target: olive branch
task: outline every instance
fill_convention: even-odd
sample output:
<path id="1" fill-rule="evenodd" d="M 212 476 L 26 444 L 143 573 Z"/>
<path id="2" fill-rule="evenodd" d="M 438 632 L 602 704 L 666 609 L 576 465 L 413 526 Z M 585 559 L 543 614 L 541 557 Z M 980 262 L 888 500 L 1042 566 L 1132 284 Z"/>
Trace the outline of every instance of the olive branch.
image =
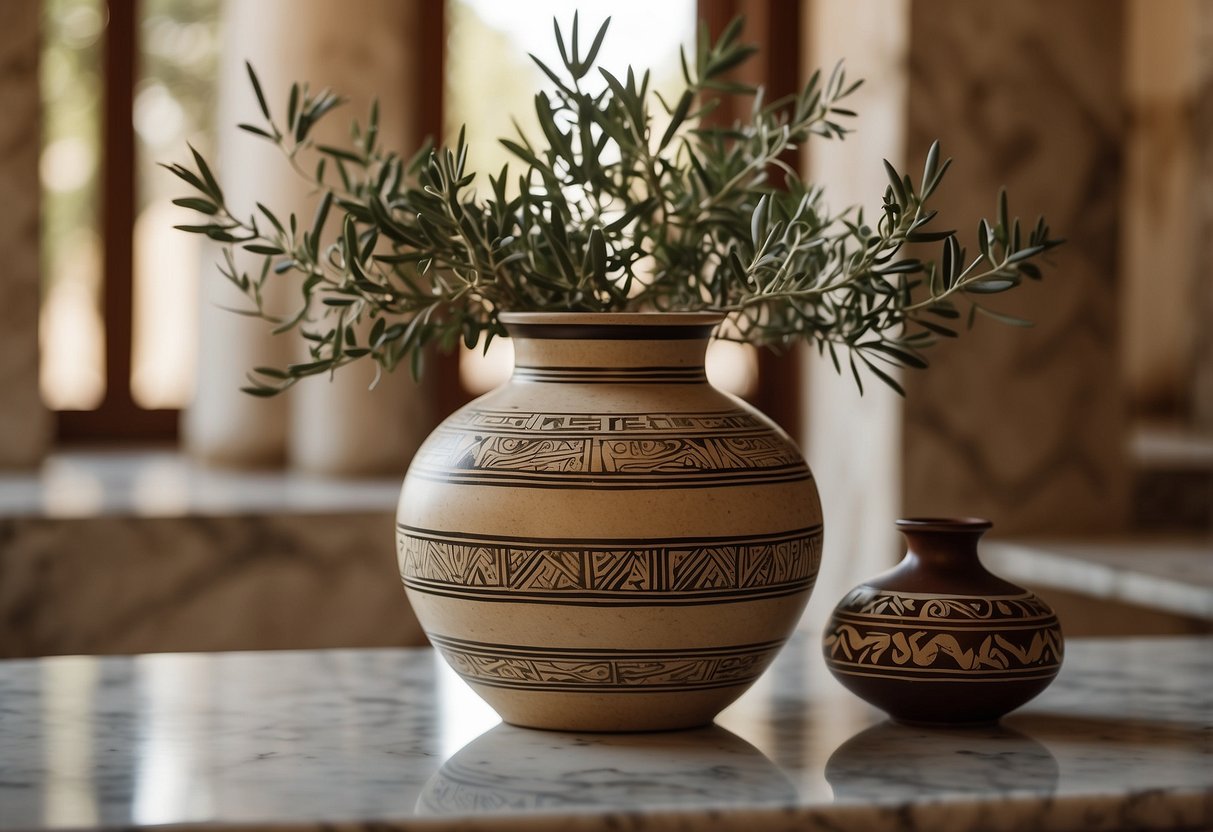
<path id="1" fill-rule="evenodd" d="M 763 90 L 728 80 L 727 74 L 756 51 L 738 40 L 743 21 L 735 20 L 714 43 L 702 29 L 693 56 L 681 53 L 683 89 L 669 101 L 650 88 L 650 72 L 613 74 L 595 62 L 611 21 L 603 22 L 583 52 L 576 14 L 568 38 L 554 21 L 560 64 L 556 69 L 531 56 L 554 86 L 533 98 L 542 136 L 500 139 L 518 163 L 487 177 L 487 193 L 478 192 L 463 130 L 452 147 L 424 148 L 409 159 L 380 146 L 377 102 L 343 147 L 314 141 L 312 128 L 343 101 L 333 91 L 292 84 L 283 120 L 275 119 L 251 64 L 247 72 L 264 121 L 239 128 L 273 144 L 319 196 L 309 224 L 291 213 L 282 218 L 260 202 L 246 215 L 230 207 L 207 161 L 191 147 L 194 165 L 165 165 L 198 193 L 175 201 L 204 215 L 202 223 L 177 227 L 224 244 L 220 272 L 251 301 L 241 312 L 271 321 L 276 333 L 298 330 L 309 344 L 310 360 L 282 368 L 258 367 L 251 372 L 248 393 L 271 396 L 302 380 L 368 357 L 388 372 L 407 359 L 416 375 L 426 346 L 485 345 L 505 331 L 497 316 L 503 311 L 718 311 L 729 317 L 717 336 L 780 348 L 803 340 L 815 345 L 842 373 L 844 358 L 862 392 L 864 370 L 901 392 L 889 366 L 926 367 L 922 351 L 941 338 L 957 337 L 958 319 L 982 314 L 1016 326 L 1029 324 L 986 307 L 986 297 L 1042 277 L 1036 261 L 1058 243 L 1042 218 L 1029 228 L 1008 213 L 1006 192 L 998 194 L 996 218 L 978 222 L 975 253 L 967 253 L 954 230 L 936 230 L 931 200 L 951 163 L 933 144 L 917 182 L 884 161 L 889 182 L 874 222 L 855 207 L 831 214 L 821 188 L 804 182 L 780 159 L 813 136 L 841 140 L 854 113 L 843 104 L 862 82 L 849 82 L 840 63 L 828 76 L 816 71 L 799 93 L 767 103 Z M 268 280 L 299 280 L 300 305 L 294 315 L 280 319 L 267 311 L 262 297 Z M 717 110 L 726 98 L 749 99 L 748 117 L 722 125 Z M 906 255 L 928 244 L 940 246 L 937 260 Z M 250 254 L 261 267 L 241 268 Z"/>

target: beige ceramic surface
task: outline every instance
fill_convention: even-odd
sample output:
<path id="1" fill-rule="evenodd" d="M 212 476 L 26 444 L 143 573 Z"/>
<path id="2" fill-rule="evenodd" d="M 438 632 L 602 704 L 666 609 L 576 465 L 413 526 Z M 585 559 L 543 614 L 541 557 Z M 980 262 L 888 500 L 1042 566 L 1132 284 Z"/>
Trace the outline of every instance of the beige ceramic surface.
<path id="1" fill-rule="evenodd" d="M 509 722 L 532 727 L 614 731 L 678 728 L 707 723 L 761 674 L 797 622 L 815 580 L 821 552 L 821 513 L 815 484 L 799 452 L 786 434 L 747 404 L 708 385 L 703 366 L 708 334 L 718 318 L 706 315 L 625 315 L 503 314 L 515 344 L 515 373 L 510 382 L 451 415 L 425 442 L 408 472 L 400 498 L 397 537 L 401 572 L 411 603 L 428 635 L 455 669 Z"/>

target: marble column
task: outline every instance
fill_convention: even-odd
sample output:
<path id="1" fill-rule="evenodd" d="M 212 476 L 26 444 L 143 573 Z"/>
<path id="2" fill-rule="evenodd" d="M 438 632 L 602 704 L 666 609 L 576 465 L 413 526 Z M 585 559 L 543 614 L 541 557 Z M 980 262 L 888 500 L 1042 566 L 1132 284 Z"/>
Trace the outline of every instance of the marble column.
<path id="1" fill-rule="evenodd" d="M 256 3 L 229 2 L 225 8 L 226 44 L 220 115 L 224 172 L 237 201 L 252 210 L 254 199 L 310 219 L 315 198 L 268 146 L 232 128 L 237 121 L 259 121 L 242 63 L 248 58 L 256 66 L 272 110 L 283 111 L 291 81 L 307 81 L 314 91 L 329 86 L 350 100 L 317 129 L 317 139 L 335 144 L 346 143 L 351 119 L 365 120 L 372 97 L 382 99 L 381 134 L 385 145 L 409 155 L 421 140 L 416 123 L 412 79 L 426 68 L 415 66 L 411 46 L 419 5 L 382 0 L 356 0 L 338 5 L 321 0 L 266 0 Z M 267 325 L 225 313 L 212 302 L 204 312 L 202 356 L 198 396 L 186 425 L 192 448 L 204 457 L 226 461 L 265 461 L 282 456 L 294 467 L 335 474 L 402 473 L 414 449 L 432 426 L 432 395 L 402 372 L 383 378 L 373 392 L 367 389 L 374 376 L 373 366 L 345 368 L 331 383 L 323 378 L 309 379 L 278 399 L 252 399 L 237 392 L 245 369 L 255 364 L 279 365 L 306 358 L 299 340 L 271 336 Z M 297 279 L 288 278 L 278 282 L 271 303 L 287 305 L 298 303 Z M 219 278 L 209 280 L 208 291 L 218 294 L 230 291 Z"/>
<path id="2" fill-rule="evenodd" d="M 0 330 L 4 335 L 0 354 L 0 467 L 35 465 L 41 458 L 49 442 L 51 422 L 40 396 L 38 327 L 40 291 L 39 242 L 39 211 L 40 95 L 38 76 L 42 4 L 36 0 L 15 0 L 0 4 L 0 63 L 5 69 L 0 75 L 0 104 L 6 115 L 0 122 L 0 251 L 4 251 L 4 269 L 0 281 Z"/>
<path id="3" fill-rule="evenodd" d="M 199 335 L 195 397 L 182 416 L 182 442 L 191 456 L 220 465 L 261 466 L 280 463 L 285 457 L 288 405 L 286 398 L 258 399 L 240 392 L 247 371 L 254 366 L 282 366 L 292 360 L 293 344 L 286 338 L 271 337 L 269 325 L 258 319 L 234 315 L 229 309 L 247 309 L 250 302 L 218 273 L 219 246 L 205 244 L 200 282 Z M 273 104 L 281 116 L 290 80 L 276 58 L 284 37 L 274 35 L 286 6 L 276 2 L 247 3 L 227 2 L 222 8 L 223 49 L 221 54 L 217 114 L 217 175 L 234 210 L 253 213 L 255 200 L 276 205 L 284 192 L 298 199 L 298 188 L 275 148 L 235 129 L 238 122 L 258 122 L 260 114 L 249 87 L 244 61 L 249 60 L 256 66 Z M 265 292 L 268 308 L 285 312 L 289 302 L 284 281 L 275 281 Z M 251 256 L 241 263 L 250 271 L 257 265 Z"/>
<path id="4" fill-rule="evenodd" d="M 1199 165 L 1201 149 L 1193 124 L 1200 62 L 1197 21 L 1201 0 L 1126 0 L 1124 80 L 1128 122 L 1125 139 L 1125 169 L 1121 217 L 1122 339 L 1121 348 L 1130 412 L 1139 419 L 1181 421 L 1192 405 L 1192 359 L 1201 327 L 1192 311 L 1208 269 L 1199 244 L 1202 192 Z"/>
<path id="5" fill-rule="evenodd" d="M 912 168 L 935 137 L 957 161 L 935 203 L 945 223 L 967 230 L 971 249 L 977 217 L 992 215 L 999 185 L 1008 186 L 1012 210 L 1033 218 L 1042 211 L 1068 243 L 1052 257 L 1044 284 L 1029 286 L 996 302 L 997 308 L 1037 322 L 1027 331 L 980 318 L 974 331 L 933 351 L 928 372 L 906 374 L 902 507 L 907 514 L 989 516 L 1000 533 L 1113 532 L 1125 521 L 1127 498 L 1124 403 L 1118 360 L 1118 239 L 1123 157 L 1123 2 L 1107 0 L 1028 0 L 1011 4 L 940 0 L 911 4 L 908 160 Z"/>
<path id="6" fill-rule="evenodd" d="M 381 99 L 381 137 L 384 145 L 410 157 L 423 140 L 416 116 L 416 85 L 409 81 L 419 73 L 435 69 L 415 65 L 416 50 L 409 41 L 417 30 L 421 4 L 381 0 L 358 0 L 352 7 L 333 4 L 327 0 L 308 0 L 307 24 L 297 31 L 287 65 L 305 67 L 313 86 L 330 86 L 350 99 L 343 112 L 321 127 L 317 138 L 336 145 L 348 141 L 349 119 L 356 117 L 364 122 L 373 98 Z M 288 459 L 297 468 L 333 474 L 402 474 L 417 447 L 435 423 L 433 381 L 414 382 L 405 365 L 392 375 L 383 375 L 372 390 L 376 369 L 370 364 L 348 367 L 331 380 L 313 379 L 296 387 L 291 393 Z M 290 0 L 291 9 L 298 8 L 297 0 Z"/>
<path id="7" fill-rule="evenodd" d="M 826 526 L 822 571 L 804 623 L 809 627 L 820 627 L 841 595 L 861 580 L 888 567 L 896 555 L 897 540 L 892 523 L 899 511 L 900 491 L 902 402 L 897 395 L 873 378 L 861 396 L 850 374 L 838 376 L 829 360 L 806 350 L 802 432 L 807 457 L 819 484 Z M 838 211 L 850 205 L 864 205 L 868 214 L 877 205 L 888 183 L 880 161 L 884 157 L 900 165 L 904 152 L 907 85 L 905 67 L 908 46 L 910 2 L 904 0 L 817 0 L 808 4 L 805 16 L 805 79 L 817 66 L 828 70 L 845 58 L 848 77 L 867 79 L 848 105 L 859 112 L 855 133 L 842 141 L 815 140 L 806 147 L 807 179 L 824 185 L 831 210 Z"/>

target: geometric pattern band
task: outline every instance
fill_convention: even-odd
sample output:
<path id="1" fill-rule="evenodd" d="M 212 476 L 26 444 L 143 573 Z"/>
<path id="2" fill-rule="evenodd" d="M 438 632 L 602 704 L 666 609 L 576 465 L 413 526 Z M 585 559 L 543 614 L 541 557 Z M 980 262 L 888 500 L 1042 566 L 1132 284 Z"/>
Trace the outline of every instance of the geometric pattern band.
<path id="1" fill-rule="evenodd" d="M 649 485 L 661 488 L 676 488 L 697 482 L 717 484 L 810 478 L 807 467 L 795 448 L 776 435 L 638 438 L 580 437 L 557 438 L 451 431 L 440 428 L 434 432 L 415 458 L 409 473 L 458 482 L 493 484 L 497 482 L 532 482 L 575 487 L 584 483 L 597 488 L 619 485 Z"/>
<path id="2" fill-rule="evenodd" d="M 789 441 L 756 416 L 743 410 L 697 413 L 541 413 L 471 409 L 458 412 L 433 432 L 416 454 L 409 475 L 458 484 L 521 486 L 548 488 L 654 488 L 661 489 L 800 481 L 811 477 L 801 455 Z"/>
<path id="3" fill-rule="evenodd" d="M 777 641 L 717 648 L 647 649 L 616 649 L 556 648 L 482 643 L 429 634 L 430 639 L 455 671 L 467 681 L 480 685 L 536 691 L 601 693 L 650 693 L 699 690 L 746 685 L 758 677 L 768 666 L 783 642 Z"/>
<path id="4" fill-rule="evenodd" d="M 478 407 L 457 412 L 443 423 L 444 428 L 455 430 L 523 433 L 531 435 L 559 436 L 614 435 L 625 434 L 651 436 L 664 435 L 685 436 L 711 434 L 716 435 L 769 431 L 769 427 L 752 413 L 739 409 L 722 411 L 657 413 L 651 412 L 532 412 L 512 410 L 492 410 Z"/>
<path id="5" fill-rule="evenodd" d="M 518 603 L 605 604 L 632 606 L 683 605 L 753 600 L 799 593 L 812 587 L 820 564 L 822 527 L 816 526 L 762 535 L 629 540 L 564 538 L 560 539 L 513 538 L 441 532 L 398 525 L 397 540 L 402 582 L 418 592 L 473 600 Z"/>

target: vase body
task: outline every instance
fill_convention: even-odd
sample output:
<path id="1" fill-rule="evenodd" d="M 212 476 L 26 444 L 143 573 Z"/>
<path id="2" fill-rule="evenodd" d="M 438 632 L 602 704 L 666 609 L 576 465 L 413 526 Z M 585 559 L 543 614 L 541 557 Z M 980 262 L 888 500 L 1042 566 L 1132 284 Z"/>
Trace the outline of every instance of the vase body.
<path id="1" fill-rule="evenodd" d="M 515 371 L 509 382 L 452 414 L 423 444 L 406 476 L 397 515 L 398 562 L 410 602 L 431 641 L 454 669 L 509 723 L 560 730 L 631 731 L 683 728 L 707 723 L 761 674 L 793 629 L 812 589 L 820 561 L 822 526 L 816 486 L 795 444 L 774 424 L 740 400 L 707 384 L 703 358 L 716 315 L 522 313 L 502 315 L 515 347 Z"/>
<path id="2" fill-rule="evenodd" d="M 897 567 L 856 587 L 840 601 L 825 629 L 824 646 L 826 664 L 844 686 L 901 722 L 963 724 L 992 722 L 1040 693 L 1058 673 L 1063 655 L 1063 640 L 1057 617 L 1041 598 L 986 571 L 977 554 L 978 539 L 991 526 L 988 521 L 973 519 L 900 520 L 897 524 L 909 544 L 906 556 Z"/>

